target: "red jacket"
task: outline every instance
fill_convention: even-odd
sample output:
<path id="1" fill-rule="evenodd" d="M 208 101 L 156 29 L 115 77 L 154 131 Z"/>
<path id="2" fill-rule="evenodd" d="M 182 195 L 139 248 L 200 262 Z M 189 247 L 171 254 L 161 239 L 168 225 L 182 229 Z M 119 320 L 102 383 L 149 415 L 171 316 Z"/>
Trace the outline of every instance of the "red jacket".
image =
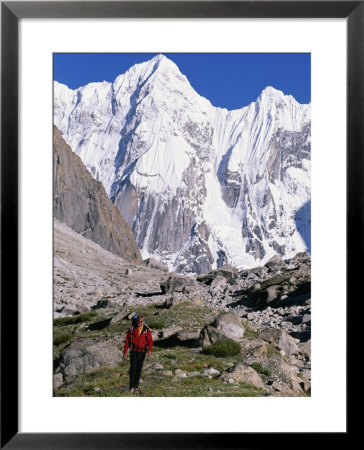
<path id="1" fill-rule="evenodd" d="M 148 351 L 152 352 L 153 345 L 153 341 L 151 332 L 148 328 L 143 325 L 143 329 L 140 335 L 137 327 L 133 328 L 133 333 L 131 342 L 132 346 L 131 346 L 133 350 L 145 351 L 148 346 Z M 124 350 L 124 354 L 126 354 L 129 347 L 130 338 L 132 329 L 130 328 L 127 333 L 125 341 Z"/>

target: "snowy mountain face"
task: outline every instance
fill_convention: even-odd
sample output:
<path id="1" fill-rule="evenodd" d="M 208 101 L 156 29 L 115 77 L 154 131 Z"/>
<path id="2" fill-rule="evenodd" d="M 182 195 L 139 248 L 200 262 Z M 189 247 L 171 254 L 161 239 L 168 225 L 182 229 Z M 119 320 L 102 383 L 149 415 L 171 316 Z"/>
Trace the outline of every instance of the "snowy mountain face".
<path id="1" fill-rule="evenodd" d="M 241 109 L 232 111 L 212 106 L 208 100 L 197 94 L 175 64 L 164 56 L 159 55 L 148 62 L 136 65 L 110 83 L 91 83 L 74 91 L 55 81 L 54 92 L 54 122 L 67 142 L 97 180 L 102 181 L 108 194 L 132 228 L 134 236 L 144 258 L 153 256 L 168 264 L 171 270 L 188 273 L 203 273 L 226 263 L 241 268 L 248 268 L 263 264 L 276 253 L 288 259 L 298 252 L 310 250 L 310 106 L 297 103 L 294 98 L 270 87 L 266 88 L 256 101 Z"/>

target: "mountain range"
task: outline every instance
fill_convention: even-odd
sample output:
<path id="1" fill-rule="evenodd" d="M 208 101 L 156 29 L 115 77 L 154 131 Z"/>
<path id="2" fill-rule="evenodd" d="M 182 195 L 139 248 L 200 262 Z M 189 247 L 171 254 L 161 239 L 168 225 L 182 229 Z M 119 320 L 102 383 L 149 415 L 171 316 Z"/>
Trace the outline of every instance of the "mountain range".
<path id="1" fill-rule="evenodd" d="M 228 263 L 240 269 L 265 264 L 275 253 L 287 259 L 302 251 L 310 251 L 310 208 L 311 110 L 310 105 L 299 104 L 293 97 L 271 87 L 265 88 L 256 101 L 243 108 L 231 111 L 216 107 L 196 92 L 174 62 L 162 55 L 158 55 L 149 61 L 135 65 L 112 81 L 92 83 L 74 90 L 58 82 L 54 82 L 54 123 L 65 141 L 88 169 L 96 181 L 101 182 L 108 196 L 131 228 L 142 257 L 155 257 L 169 266 L 170 270 L 185 273 L 201 274 Z"/>

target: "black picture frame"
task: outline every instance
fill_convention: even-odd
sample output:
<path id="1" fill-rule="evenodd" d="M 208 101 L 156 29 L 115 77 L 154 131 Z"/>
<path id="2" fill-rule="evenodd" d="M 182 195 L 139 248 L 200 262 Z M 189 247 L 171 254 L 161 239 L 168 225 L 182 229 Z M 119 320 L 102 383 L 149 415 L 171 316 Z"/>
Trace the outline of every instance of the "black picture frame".
<path id="1" fill-rule="evenodd" d="M 364 192 L 363 187 L 364 151 L 364 6 L 363 1 L 238 1 L 82 1 L 77 2 L 17 1 L 1 2 L 1 448 L 16 449 L 133 449 L 141 448 L 160 449 L 210 448 L 214 449 L 237 448 L 259 448 L 278 437 L 275 433 L 143 433 L 142 429 L 136 438 L 132 433 L 18 433 L 18 331 L 18 237 L 18 77 L 18 19 L 28 18 L 230 18 L 346 18 L 347 22 L 347 235 L 347 304 L 356 297 L 356 280 L 361 279 L 363 272 L 363 212 Z M 308 433 L 293 436 L 289 433 L 279 433 L 279 444 L 282 448 L 307 445 L 312 436 Z M 341 445 L 349 436 L 350 426 L 349 415 L 351 409 L 347 408 L 347 433 L 335 433 L 335 443 Z M 326 433 L 315 433 L 315 442 L 327 441 Z M 349 359 L 351 346 L 347 345 Z"/>

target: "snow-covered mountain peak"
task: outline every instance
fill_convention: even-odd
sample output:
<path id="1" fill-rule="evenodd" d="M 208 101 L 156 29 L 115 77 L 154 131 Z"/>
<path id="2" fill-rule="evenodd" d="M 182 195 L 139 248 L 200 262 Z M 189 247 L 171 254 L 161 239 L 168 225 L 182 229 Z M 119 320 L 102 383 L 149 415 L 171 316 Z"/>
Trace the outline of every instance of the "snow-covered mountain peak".
<path id="1" fill-rule="evenodd" d="M 292 95 L 286 94 L 282 91 L 271 86 L 267 86 L 261 93 L 256 101 L 260 103 L 283 104 L 287 104 L 293 103 L 297 105 L 305 105 L 298 102 Z"/>
<path id="2" fill-rule="evenodd" d="M 133 230 L 134 236 L 144 257 L 153 255 L 168 264 L 172 270 L 200 273 L 228 262 L 238 267 L 252 267 L 267 260 L 276 253 L 286 258 L 309 248 L 310 152 L 310 105 L 299 104 L 294 98 L 271 86 L 264 89 L 255 102 L 243 108 L 232 111 L 212 106 L 211 102 L 197 93 L 175 63 L 161 53 L 148 61 L 133 66 L 110 83 L 93 83 L 73 91 L 55 81 L 54 88 L 54 122 L 67 142 L 97 180 L 102 181 L 107 192 Z"/>

